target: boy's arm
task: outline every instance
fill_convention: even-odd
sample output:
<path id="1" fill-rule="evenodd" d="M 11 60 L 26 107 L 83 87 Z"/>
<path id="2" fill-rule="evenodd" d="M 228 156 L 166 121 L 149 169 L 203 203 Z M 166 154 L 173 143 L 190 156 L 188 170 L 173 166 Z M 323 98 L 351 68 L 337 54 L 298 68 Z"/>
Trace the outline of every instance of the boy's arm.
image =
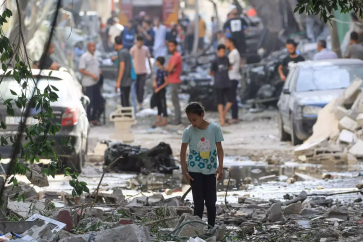
<path id="1" fill-rule="evenodd" d="M 218 180 L 221 180 L 223 175 L 223 165 L 224 153 L 223 149 L 222 144 L 221 142 L 217 142 L 216 144 L 217 152 L 218 156 L 219 166 L 216 172 L 216 176 Z"/>
<path id="2" fill-rule="evenodd" d="M 167 86 L 169 81 L 168 82 L 168 77 L 166 76 L 164 76 L 164 84 L 159 87 L 160 90 L 166 87 Z"/>

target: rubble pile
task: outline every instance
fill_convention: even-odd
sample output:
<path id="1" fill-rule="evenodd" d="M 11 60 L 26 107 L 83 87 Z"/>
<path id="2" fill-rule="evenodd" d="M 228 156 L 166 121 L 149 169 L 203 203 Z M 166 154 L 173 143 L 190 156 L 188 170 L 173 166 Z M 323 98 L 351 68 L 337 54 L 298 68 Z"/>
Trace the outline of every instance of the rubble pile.
<path id="1" fill-rule="evenodd" d="M 150 196 L 140 195 L 132 197 L 125 196 L 120 188 L 115 188 L 112 193 L 100 191 L 95 195 L 87 194 L 72 200 L 64 194 L 48 192 L 36 193 L 33 188 L 23 183 L 19 183 L 19 187 L 7 187 L 5 193 L 8 198 L 6 205 L 2 210 L 3 217 L 0 223 L 0 241 L 41 241 L 64 242 L 103 241 L 137 242 L 160 241 L 199 241 L 294 241 L 363 241 L 362 199 L 344 203 L 318 195 L 309 194 L 303 190 L 299 195 L 286 194 L 283 200 L 266 200 L 245 196 L 238 198 L 238 203 L 222 204 L 217 205 L 217 214 L 216 225 L 213 229 L 207 225 L 207 216 L 201 218 L 193 216 L 193 204 L 188 200 L 184 201 L 181 197 L 165 198 L 163 193 L 155 193 Z M 12 199 L 14 193 L 26 191 L 25 202 L 19 202 Z M 363 185 L 358 183 L 357 188 L 362 189 Z"/>
<path id="2" fill-rule="evenodd" d="M 296 160 L 309 163 L 316 163 L 324 165 L 356 165 L 358 160 L 363 158 L 363 94 L 361 88 L 363 81 L 360 79 L 355 79 L 349 87 L 336 99 L 332 101 L 319 112 L 317 121 L 313 128 L 313 135 L 302 145 L 295 149 Z"/>
<path id="3" fill-rule="evenodd" d="M 117 167 L 120 171 L 142 172 L 151 172 L 172 173 L 172 170 L 180 168 L 175 165 L 175 161 L 172 155 L 173 154 L 170 145 L 165 143 L 161 143 L 155 147 L 149 150 L 138 146 L 133 146 L 125 144 L 118 142 L 108 142 L 108 147 L 105 151 L 104 156 L 105 164 L 108 165 L 112 163 L 116 158 L 123 157 L 117 161 L 114 167 Z"/>

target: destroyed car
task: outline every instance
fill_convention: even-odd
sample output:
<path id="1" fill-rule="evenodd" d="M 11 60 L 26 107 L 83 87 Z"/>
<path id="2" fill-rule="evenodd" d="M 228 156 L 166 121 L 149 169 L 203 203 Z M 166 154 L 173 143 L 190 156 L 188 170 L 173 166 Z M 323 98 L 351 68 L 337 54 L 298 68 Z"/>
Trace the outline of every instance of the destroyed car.
<path id="1" fill-rule="evenodd" d="M 295 64 L 289 65 L 290 70 L 278 103 L 279 113 L 279 125 L 280 141 L 286 141 L 291 139 L 293 145 L 296 145 L 309 138 L 313 131 L 312 129 L 317 119 L 318 112 L 327 104 L 342 93 L 351 83 L 357 77 L 363 78 L 363 61 L 350 59 L 339 59 L 335 60 L 311 61 L 302 62 Z"/>
<path id="2" fill-rule="evenodd" d="M 85 154 L 87 153 L 88 135 L 90 128 L 86 113 L 86 108 L 90 102 L 89 98 L 85 96 L 77 89 L 76 82 L 70 74 L 66 70 L 62 71 L 55 71 L 43 70 L 40 74 L 39 70 L 31 70 L 34 77 L 40 75 L 37 88 L 42 92 L 50 85 L 57 89 L 58 100 L 50 103 L 54 115 L 53 122 L 61 124 L 61 129 L 54 137 L 56 144 L 54 148 L 57 155 L 60 159 L 64 160 L 63 164 L 68 164 L 71 168 L 75 167 L 80 173 L 85 161 Z M 23 122 L 23 112 L 25 111 L 18 108 L 14 105 L 14 116 L 7 115 L 7 105 L 0 105 L 0 118 L 7 126 L 7 132 L 16 132 L 20 122 Z M 4 73 L 0 73 L 3 78 L 0 87 L 0 96 L 6 100 L 14 97 L 11 92 L 21 93 L 22 88 L 15 80 L 12 76 L 4 76 Z M 33 118 L 39 112 L 36 108 L 32 108 L 30 112 L 30 117 L 27 118 L 26 123 L 28 126 L 38 124 L 39 120 Z M 3 158 L 10 158 L 14 148 L 10 144 L 0 148 L 0 152 Z M 31 95 L 34 85 L 32 81 L 26 79 L 21 82 L 28 82 L 28 86 L 26 95 Z M 62 141 L 63 139 L 70 140 L 71 146 L 66 145 Z M 42 156 L 38 158 L 48 158 Z"/>

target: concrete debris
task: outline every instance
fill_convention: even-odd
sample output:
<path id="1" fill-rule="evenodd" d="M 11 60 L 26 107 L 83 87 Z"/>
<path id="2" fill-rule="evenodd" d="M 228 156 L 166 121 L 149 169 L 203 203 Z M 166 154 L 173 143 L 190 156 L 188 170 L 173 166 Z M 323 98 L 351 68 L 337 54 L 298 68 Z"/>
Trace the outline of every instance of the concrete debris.
<path id="1" fill-rule="evenodd" d="M 347 117 L 342 118 L 339 122 L 339 129 L 341 130 L 345 130 L 343 129 L 349 130 L 353 132 L 358 128 L 358 123 L 354 120 L 349 117 L 345 116 Z"/>
<path id="2" fill-rule="evenodd" d="M 27 179 L 34 185 L 38 186 L 39 187 L 45 187 L 49 186 L 48 177 L 44 175 L 41 174 L 41 167 L 40 167 L 36 164 L 34 164 L 29 166 L 30 171 L 27 171 L 26 174 Z"/>
<path id="3" fill-rule="evenodd" d="M 179 225 L 179 226 L 183 224 L 187 223 L 191 221 L 199 221 L 195 223 L 190 223 L 183 226 L 176 234 L 181 237 L 190 237 L 204 235 L 206 231 L 206 226 L 205 222 L 197 216 L 192 216 L 188 214 L 187 215 L 183 215 L 180 220 L 181 222 Z"/>
<path id="4" fill-rule="evenodd" d="M 363 158 L 363 99 L 363 94 L 359 86 L 363 81 L 357 78 L 344 92 L 339 98 L 335 99 L 328 104 L 319 112 L 317 121 L 313 128 L 313 135 L 303 144 L 295 149 L 296 161 L 301 162 L 300 156 L 306 156 L 306 163 L 322 164 L 324 167 L 340 165 L 353 165 L 357 164 L 359 158 Z"/>
<path id="5" fill-rule="evenodd" d="M 300 213 L 302 209 L 301 201 L 297 203 L 288 205 L 284 210 L 284 216 L 288 216 L 294 214 L 300 214 Z"/>
<path id="6" fill-rule="evenodd" d="M 269 209 L 266 214 L 268 218 L 268 220 L 272 222 L 283 221 L 283 215 L 281 209 L 281 204 L 277 203 L 274 203 Z"/>

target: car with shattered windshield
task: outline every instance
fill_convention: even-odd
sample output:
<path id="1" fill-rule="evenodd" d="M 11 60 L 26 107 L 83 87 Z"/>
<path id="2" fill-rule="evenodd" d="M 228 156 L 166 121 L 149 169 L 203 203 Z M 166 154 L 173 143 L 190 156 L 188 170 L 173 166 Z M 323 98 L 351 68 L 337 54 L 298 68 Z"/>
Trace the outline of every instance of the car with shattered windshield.
<path id="1" fill-rule="evenodd" d="M 363 78 L 363 61 L 354 59 L 337 59 L 335 60 L 307 61 L 289 65 L 289 73 L 283 88 L 278 104 L 279 113 L 278 118 L 280 141 L 286 141 L 291 140 L 293 145 L 300 144 L 311 136 L 313 132 L 313 127 L 316 122 L 319 111 L 332 100 L 336 98 L 352 83 L 355 78 Z"/>
<path id="2" fill-rule="evenodd" d="M 37 85 L 38 89 L 42 92 L 50 85 L 56 88 L 56 93 L 58 96 L 58 100 L 50 103 L 54 115 L 53 122 L 60 124 L 61 128 L 59 132 L 54 137 L 56 143 L 54 147 L 55 152 L 65 166 L 66 165 L 80 172 L 85 162 L 85 156 L 87 149 L 89 128 L 89 124 L 86 113 L 86 108 L 89 103 L 89 98 L 83 95 L 80 87 L 76 79 L 65 70 L 55 71 L 43 70 L 40 74 L 39 70 L 31 70 L 35 79 L 39 77 L 39 81 Z M 12 76 L 5 76 L 4 73 L 0 73 L 2 80 L 0 84 L 0 96 L 2 100 L 12 99 L 15 97 L 11 92 L 22 93 L 22 83 L 27 81 L 27 86 L 25 94 L 29 99 L 34 89 L 35 84 L 32 79 L 24 79 L 20 85 Z M 7 125 L 7 129 L 0 132 L 0 136 L 16 133 L 20 122 L 24 122 L 24 109 L 20 109 L 13 105 L 14 111 L 14 116 L 8 115 L 6 105 L 0 105 L 0 120 Z M 25 121 L 27 126 L 38 124 L 39 120 L 34 118 L 40 111 L 35 108 L 31 108 L 29 117 Z M 14 148 L 10 144 L 0 148 L 0 153 L 3 159 L 10 158 Z M 63 140 L 70 141 L 70 146 L 61 141 Z M 27 141 L 23 138 L 22 142 L 23 146 Z M 46 157 L 39 156 L 40 159 L 46 159 Z"/>

